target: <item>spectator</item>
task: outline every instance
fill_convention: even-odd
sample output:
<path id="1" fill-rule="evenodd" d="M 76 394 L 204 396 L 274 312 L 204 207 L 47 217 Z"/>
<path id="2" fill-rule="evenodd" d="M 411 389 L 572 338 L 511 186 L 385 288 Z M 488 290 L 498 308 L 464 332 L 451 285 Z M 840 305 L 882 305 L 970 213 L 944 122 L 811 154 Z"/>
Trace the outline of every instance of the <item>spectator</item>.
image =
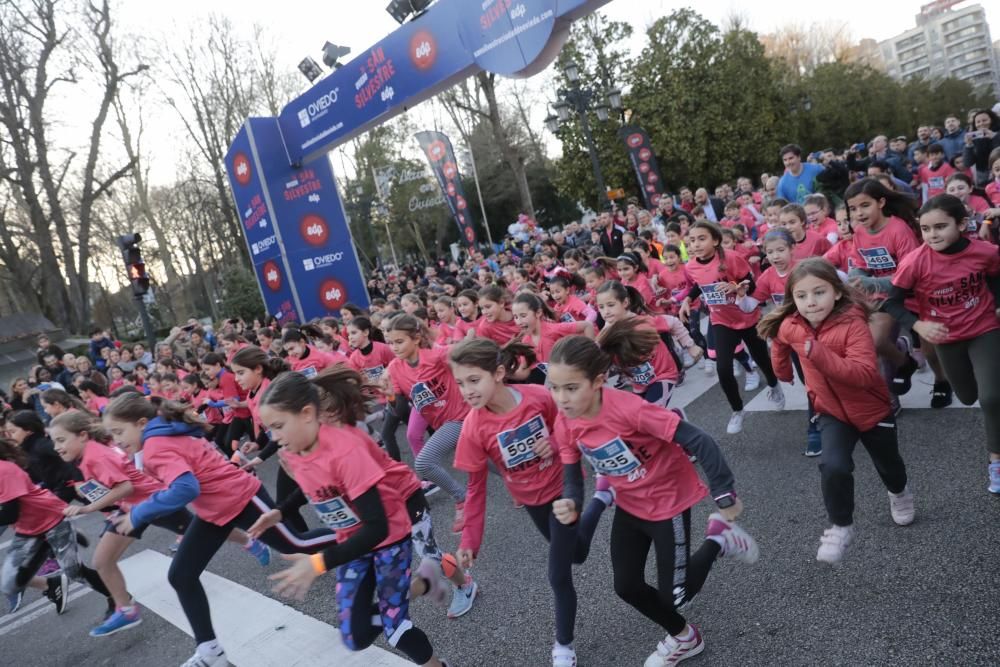
<path id="1" fill-rule="evenodd" d="M 690 213 L 696 205 L 694 195 L 691 190 L 691 189 L 685 186 L 686 187 L 681 187 L 678 193 L 679 199 L 678 207 Z"/>
<path id="2" fill-rule="evenodd" d="M 624 246 L 622 238 L 622 229 L 614 224 L 614 220 L 610 210 L 606 210 L 599 215 L 597 223 L 597 228 L 598 240 L 606 257 L 616 258 L 622 255 L 624 251 Z"/>
<path id="3" fill-rule="evenodd" d="M 106 336 L 104 331 L 99 328 L 93 328 L 90 333 L 89 355 L 91 360 L 95 365 L 99 363 L 102 358 L 101 350 L 106 348 L 109 349 L 116 349 L 112 340 Z"/>
<path id="4" fill-rule="evenodd" d="M 883 175 L 890 179 L 894 185 L 892 189 L 916 197 L 916 193 L 909 183 L 897 177 L 893 174 L 890 166 L 886 161 L 880 160 L 874 160 L 869 165 L 867 171 L 868 176 L 877 178 Z"/>
<path id="5" fill-rule="evenodd" d="M 807 196 L 815 192 L 815 179 L 824 170 L 819 164 L 803 163 L 801 156 L 802 150 L 798 145 L 789 144 L 781 148 L 780 155 L 786 170 L 778 182 L 777 195 L 790 202 L 802 204 Z"/>
<path id="6" fill-rule="evenodd" d="M 147 368 L 153 364 L 153 359 L 151 354 L 147 351 L 145 349 L 144 345 L 140 343 L 136 343 L 132 348 L 134 361 L 138 364 L 140 363 L 146 366 Z"/>
<path id="7" fill-rule="evenodd" d="M 966 133 L 963 138 L 964 151 L 962 155 L 964 165 L 975 168 L 975 181 L 980 186 L 985 186 L 993 179 L 989 168 L 988 159 L 991 152 L 1000 147 L 1000 118 L 994 111 L 987 109 L 975 111 L 973 118 L 973 125 L 972 132 Z M 974 137 L 974 133 L 982 135 Z"/>
<path id="8" fill-rule="evenodd" d="M 698 188 L 694 195 L 696 207 L 702 207 L 705 218 L 714 222 L 718 222 L 724 217 L 724 201 L 718 197 L 710 196 L 706 188 Z M 697 219 L 694 209 L 692 209 L 692 215 Z"/>
<path id="9" fill-rule="evenodd" d="M 926 149 L 932 143 L 931 136 L 931 127 L 924 125 L 917 128 L 917 139 L 908 146 L 907 153 L 908 160 L 912 162 L 915 161 L 914 155 L 914 151 L 918 148 Z"/>
<path id="10" fill-rule="evenodd" d="M 946 160 L 950 161 L 957 155 L 961 154 L 965 147 L 965 136 L 960 119 L 954 115 L 950 115 L 945 120 L 945 130 L 941 138 L 935 141 L 941 145 L 945 152 Z"/>
<path id="11" fill-rule="evenodd" d="M 872 139 L 867 157 L 863 159 L 858 159 L 857 152 L 853 148 L 847 151 L 847 166 L 851 171 L 860 172 L 866 172 L 873 161 L 881 160 L 888 164 L 893 175 L 900 180 L 907 181 L 911 176 L 904 163 L 905 159 L 903 155 L 889 149 L 888 141 L 884 135 L 880 135 Z"/>
<path id="12" fill-rule="evenodd" d="M 64 351 L 52 342 L 47 334 L 40 334 L 37 341 L 38 347 L 36 353 L 37 360 L 39 364 L 43 364 L 44 357 L 50 354 L 54 355 L 60 359 L 65 355 Z"/>

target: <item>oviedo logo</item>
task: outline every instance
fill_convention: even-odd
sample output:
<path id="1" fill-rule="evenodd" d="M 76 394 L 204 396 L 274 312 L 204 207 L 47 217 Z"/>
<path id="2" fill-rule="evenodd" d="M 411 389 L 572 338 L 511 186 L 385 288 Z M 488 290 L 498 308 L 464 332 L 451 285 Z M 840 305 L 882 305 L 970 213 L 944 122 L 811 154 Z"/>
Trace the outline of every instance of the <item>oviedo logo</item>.
<path id="1" fill-rule="evenodd" d="M 640 146 L 644 143 L 644 139 L 642 133 L 631 133 L 627 138 L 627 144 L 632 148 L 636 148 Z"/>
<path id="2" fill-rule="evenodd" d="M 327 242 L 329 235 L 329 229 L 327 224 L 323 218 L 315 214 L 307 214 L 302 219 L 300 223 L 300 234 L 307 244 L 314 246 L 322 246 Z"/>
<path id="3" fill-rule="evenodd" d="M 320 301 L 325 308 L 329 310 L 336 310 L 342 307 L 347 301 L 347 292 L 342 283 L 335 279 L 331 278 L 325 280 L 320 284 L 319 293 L 319 297 Z"/>
<path id="4" fill-rule="evenodd" d="M 235 178 L 238 184 L 245 187 L 250 183 L 251 177 L 251 169 L 250 162 L 246 154 L 242 152 L 238 152 L 234 155 L 232 168 Z"/>
<path id="5" fill-rule="evenodd" d="M 429 31 L 425 30 L 418 30 L 411 39 L 409 47 L 409 53 L 412 63 L 417 69 L 422 71 L 430 69 L 436 61 L 438 53 L 438 47 L 435 39 Z"/>
<path id="6" fill-rule="evenodd" d="M 429 144 L 426 149 L 427 155 L 431 162 L 438 162 L 446 157 L 447 151 L 444 141 L 438 140 Z"/>
<path id="7" fill-rule="evenodd" d="M 282 278 L 280 270 L 275 261 L 267 261 L 263 266 L 262 273 L 266 286 L 271 290 L 275 292 L 279 291 L 282 286 Z"/>

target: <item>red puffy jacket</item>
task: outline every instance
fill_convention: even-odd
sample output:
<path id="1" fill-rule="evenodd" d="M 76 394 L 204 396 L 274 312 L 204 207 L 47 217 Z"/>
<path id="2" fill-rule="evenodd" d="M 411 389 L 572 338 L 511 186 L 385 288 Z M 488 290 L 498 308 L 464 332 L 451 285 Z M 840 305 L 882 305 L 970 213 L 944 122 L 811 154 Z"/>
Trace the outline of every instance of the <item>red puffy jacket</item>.
<path id="1" fill-rule="evenodd" d="M 798 355 L 803 371 L 808 394 L 815 412 L 828 415 L 853 426 L 862 432 L 868 431 L 892 412 L 886 381 L 880 373 L 874 343 L 865 314 L 860 308 L 853 308 L 831 316 L 816 329 L 797 313 L 782 322 L 771 349 L 771 354 L 774 371 L 780 380 L 790 382 L 794 376 L 790 353 L 794 351 Z M 812 340 L 810 351 L 806 354 L 805 343 Z"/>

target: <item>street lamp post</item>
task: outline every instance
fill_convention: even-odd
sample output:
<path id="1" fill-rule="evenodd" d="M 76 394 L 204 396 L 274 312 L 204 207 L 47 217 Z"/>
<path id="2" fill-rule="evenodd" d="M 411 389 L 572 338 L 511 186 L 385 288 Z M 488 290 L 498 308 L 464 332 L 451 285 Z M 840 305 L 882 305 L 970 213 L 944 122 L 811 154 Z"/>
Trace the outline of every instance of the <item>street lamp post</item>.
<path id="1" fill-rule="evenodd" d="M 620 111 L 622 107 L 621 90 L 611 89 L 603 93 L 597 90 L 581 85 L 579 67 L 571 61 L 565 68 L 564 72 L 570 85 L 569 89 L 560 89 L 557 94 L 558 100 L 551 105 L 557 115 L 549 115 L 545 120 L 546 128 L 555 135 L 558 131 L 561 125 L 569 121 L 573 111 L 577 114 L 590 157 L 598 194 L 598 207 L 606 200 L 607 194 L 600 163 L 589 120 L 588 111 L 593 110 L 600 122 L 607 122 L 610 110 Z"/>

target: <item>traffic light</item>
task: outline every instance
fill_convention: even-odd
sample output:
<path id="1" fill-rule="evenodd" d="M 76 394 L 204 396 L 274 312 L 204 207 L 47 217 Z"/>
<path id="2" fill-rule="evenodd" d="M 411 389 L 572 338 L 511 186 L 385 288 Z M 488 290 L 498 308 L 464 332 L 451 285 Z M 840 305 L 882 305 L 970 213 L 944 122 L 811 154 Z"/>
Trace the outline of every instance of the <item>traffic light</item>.
<path id="1" fill-rule="evenodd" d="M 150 279 L 146 271 L 145 264 L 138 245 L 141 240 L 139 233 L 133 233 L 120 236 L 117 241 L 122 253 L 126 265 L 127 273 L 134 295 L 139 296 L 145 295 L 149 291 Z"/>

